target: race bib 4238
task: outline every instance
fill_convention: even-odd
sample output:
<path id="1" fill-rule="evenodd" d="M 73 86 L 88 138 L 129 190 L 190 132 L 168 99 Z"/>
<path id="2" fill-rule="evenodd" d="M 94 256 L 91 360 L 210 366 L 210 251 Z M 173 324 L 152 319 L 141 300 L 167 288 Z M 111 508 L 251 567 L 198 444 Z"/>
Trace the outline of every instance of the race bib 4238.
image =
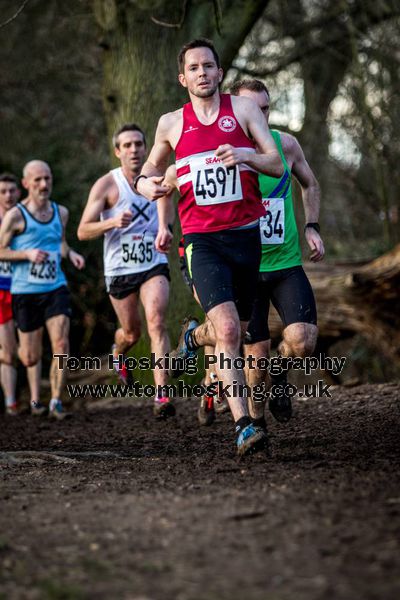
<path id="1" fill-rule="evenodd" d="M 55 251 L 49 251 L 47 257 L 45 261 L 41 263 L 30 263 L 29 273 L 28 278 L 28 282 L 34 284 L 52 283 L 57 281 L 58 272 L 59 264 L 59 253 Z"/>

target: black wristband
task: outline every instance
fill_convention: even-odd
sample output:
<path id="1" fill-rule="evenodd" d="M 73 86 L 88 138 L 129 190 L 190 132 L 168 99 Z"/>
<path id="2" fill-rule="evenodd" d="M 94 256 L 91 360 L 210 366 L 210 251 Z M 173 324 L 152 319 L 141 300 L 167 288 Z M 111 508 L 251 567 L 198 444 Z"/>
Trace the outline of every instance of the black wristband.
<path id="1" fill-rule="evenodd" d="M 305 232 L 307 228 L 312 228 L 319 233 L 320 233 L 320 226 L 318 222 L 309 222 L 305 224 L 304 230 Z"/>
<path id="2" fill-rule="evenodd" d="M 173 233 L 173 226 L 170 222 L 167 226 L 170 232 Z"/>
<path id="3" fill-rule="evenodd" d="M 147 178 L 147 176 L 143 174 L 139 174 L 133 181 L 133 188 L 137 193 L 137 185 L 138 181 L 142 178 Z"/>

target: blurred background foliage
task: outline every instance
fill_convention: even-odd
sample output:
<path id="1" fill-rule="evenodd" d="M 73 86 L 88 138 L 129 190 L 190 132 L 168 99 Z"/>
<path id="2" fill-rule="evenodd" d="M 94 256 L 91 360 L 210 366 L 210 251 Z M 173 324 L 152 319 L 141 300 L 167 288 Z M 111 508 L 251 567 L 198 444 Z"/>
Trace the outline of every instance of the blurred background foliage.
<path id="1" fill-rule="evenodd" d="M 113 165 L 109 139 L 115 126 L 125 120 L 135 120 L 147 130 L 150 145 L 159 114 L 179 105 L 185 97 L 176 80 L 176 48 L 198 34 L 212 37 L 220 50 L 226 74 L 224 89 L 235 79 L 254 76 L 265 81 L 270 91 L 272 106 L 270 125 L 297 135 L 322 187 L 321 225 L 327 249 L 327 260 L 361 261 L 375 257 L 399 243 L 400 171 L 397 167 L 400 155 L 400 98 L 399 94 L 400 28 L 400 3 L 394 0 L 285 0 L 254 1 L 144 2 L 121 0 L 20 0 L 2 0 L 0 15 L 0 73 L 0 170 L 9 170 L 20 176 L 24 163 L 38 157 L 50 163 L 54 176 L 54 199 L 71 210 L 67 237 L 71 245 L 86 255 L 87 267 L 84 273 L 74 272 L 66 265 L 74 300 L 72 331 L 72 354 L 79 355 L 108 353 L 116 323 L 102 280 L 102 242 L 78 243 L 75 232 L 92 183 Z M 171 260 L 173 282 L 168 320 L 172 341 L 176 341 L 180 321 L 185 314 L 203 315 L 182 283 L 175 252 L 180 231 L 177 223 L 175 245 Z M 134 354 L 148 353 L 148 342 L 143 339 Z M 300 200 L 296 207 L 300 227 L 304 220 Z M 383 370 L 376 366 L 373 370 L 380 378 Z"/>

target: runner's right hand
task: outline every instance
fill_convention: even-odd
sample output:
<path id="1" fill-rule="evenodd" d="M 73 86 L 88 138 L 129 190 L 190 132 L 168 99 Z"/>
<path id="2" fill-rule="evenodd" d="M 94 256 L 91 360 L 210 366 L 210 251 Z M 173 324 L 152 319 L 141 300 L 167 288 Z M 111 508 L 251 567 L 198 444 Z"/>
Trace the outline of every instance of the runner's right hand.
<path id="1" fill-rule="evenodd" d="M 145 197 L 150 201 L 156 200 L 170 193 L 172 187 L 168 185 L 161 185 L 165 177 L 161 177 L 151 176 L 153 177 L 142 178 L 138 180 L 136 188 L 139 194 Z"/>
<path id="2" fill-rule="evenodd" d="M 28 260 L 33 263 L 41 263 L 45 262 L 48 256 L 48 252 L 40 250 L 41 249 L 31 249 L 25 251 L 27 256 L 27 260 Z"/>
<path id="3" fill-rule="evenodd" d="M 131 222 L 133 217 L 133 213 L 130 211 L 124 211 L 120 213 L 114 218 L 114 226 L 117 228 L 124 228 L 130 225 Z"/>

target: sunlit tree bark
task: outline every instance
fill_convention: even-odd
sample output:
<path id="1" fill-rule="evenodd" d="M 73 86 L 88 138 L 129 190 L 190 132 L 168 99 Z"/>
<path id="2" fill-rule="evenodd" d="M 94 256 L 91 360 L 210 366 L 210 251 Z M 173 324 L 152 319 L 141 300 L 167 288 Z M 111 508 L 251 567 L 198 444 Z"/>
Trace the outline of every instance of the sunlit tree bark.
<path id="1" fill-rule="evenodd" d="M 189 40 L 198 37 L 207 37 L 213 40 L 220 54 L 223 68 L 228 68 L 246 36 L 263 11 L 268 2 L 264 0 L 220 2 L 212 0 L 171 2 L 161 0 L 154 2 L 119 0 L 94 0 L 93 5 L 95 17 L 103 33 L 101 44 L 104 50 L 104 102 L 107 122 L 110 132 L 122 122 L 134 120 L 142 126 L 151 138 L 160 115 L 176 108 L 184 102 L 186 97 L 178 82 L 176 57 L 180 47 Z"/>

